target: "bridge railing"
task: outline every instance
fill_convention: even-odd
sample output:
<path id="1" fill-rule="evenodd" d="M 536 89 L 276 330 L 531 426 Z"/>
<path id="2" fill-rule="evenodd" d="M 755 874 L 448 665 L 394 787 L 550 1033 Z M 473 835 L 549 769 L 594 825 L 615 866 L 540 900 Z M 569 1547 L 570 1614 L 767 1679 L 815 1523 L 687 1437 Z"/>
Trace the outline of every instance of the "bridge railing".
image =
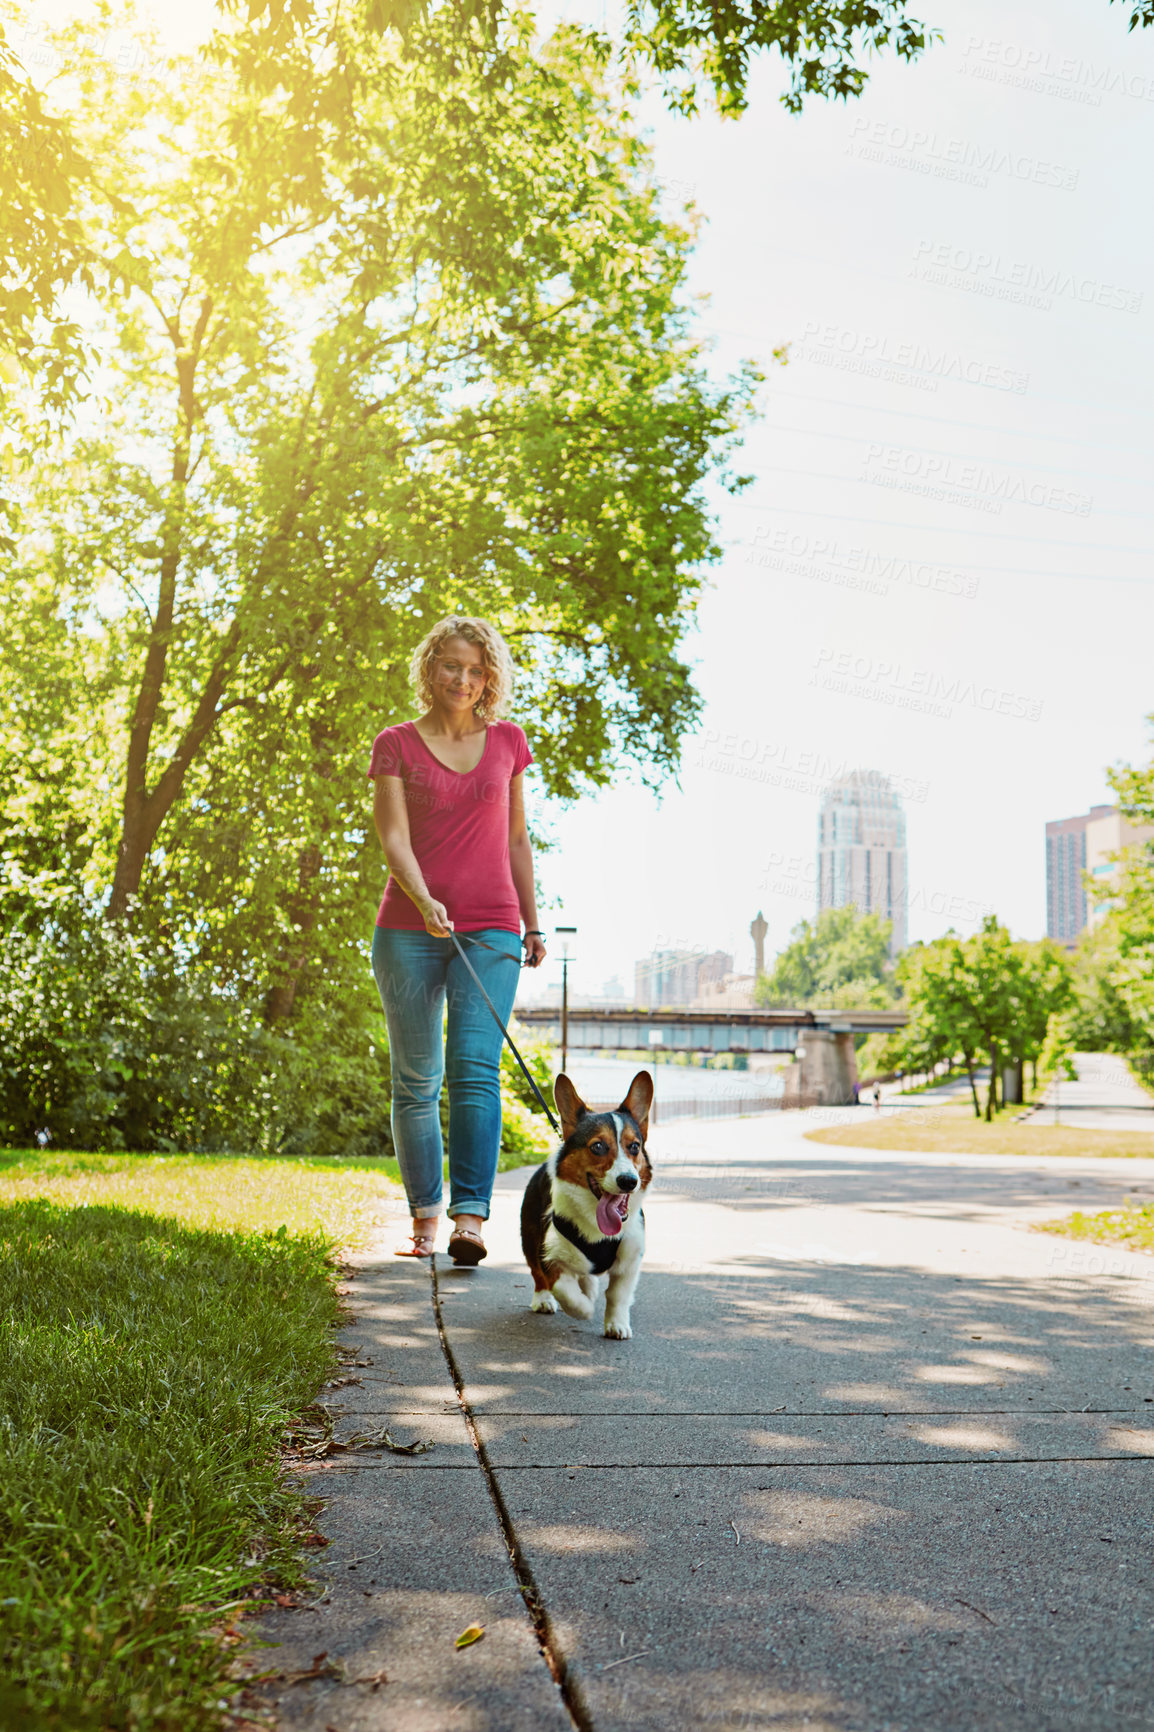
<path id="1" fill-rule="evenodd" d="M 793 1095 L 787 1100 L 781 1095 L 722 1095 L 710 1097 L 692 1097 L 655 1100 L 650 1115 L 651 1124 L 664 1126 L 680 1120 L 695 1119 L 716 1119 L 742 1116 L 765 1115 L 785 1110 L 808 1108 L 822 1103 L 820 1093 Z"/>

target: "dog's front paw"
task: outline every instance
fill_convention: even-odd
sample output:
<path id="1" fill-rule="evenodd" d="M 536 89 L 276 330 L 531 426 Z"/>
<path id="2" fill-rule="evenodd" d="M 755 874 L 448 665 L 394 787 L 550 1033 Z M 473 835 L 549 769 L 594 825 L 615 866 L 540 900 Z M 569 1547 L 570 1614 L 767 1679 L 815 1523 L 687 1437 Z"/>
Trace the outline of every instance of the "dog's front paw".
<path id="1" fill-rule="evenodd" d="M 570 1316 L 579 1320 L 587 1320 L 593 1316 L 594 1302 L 583 1293 L 576 1278 L 566 1272 L 556 1281 L 553 1291 L 553 1295 L 564 1311 Z"/>
<path id="2" fill-rule="evenodd" d="M 552 1293 L 546 1289 L 535 1292 L 531 1301 L 531 1310 L 538 1313 L 550 1314 L 558 1312 L 558 1304 Z"/>
<path id="3" fill-rule="evenodd" d="M 632 1338 L 632 1329 L 627 1317 L 611 1318 L 607 1316 L 605 1321 L 604 1334 L 605 1338 L 624 1340 Z"/>

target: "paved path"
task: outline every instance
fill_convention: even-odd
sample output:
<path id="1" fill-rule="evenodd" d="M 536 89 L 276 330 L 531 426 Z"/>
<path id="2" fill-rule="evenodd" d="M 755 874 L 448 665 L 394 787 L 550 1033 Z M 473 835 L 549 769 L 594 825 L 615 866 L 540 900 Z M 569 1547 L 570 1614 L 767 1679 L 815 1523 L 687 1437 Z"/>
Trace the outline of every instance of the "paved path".
<path id="1" fill-rule="evenodd" d="M 271 1620 L 269 1666 L 302 1667 L 323 1650 L 350 1679 L 388 1672 L 381 1687 L 328 1680 L 274 1688 L 283 1727 L 335 1732 L 619 1732 L 795 1732 L 1027 1732 L 1154 1728 L 1154 1259 L 1025 1231 L 1030 1221 L 1154 1192 L 1154 1160 L 1011 1159 L 887 1154 L 805 1142 L 807 1113 L 674 1128 L 656 1135 L 649 1252 L 629 1344 L 603 1341 L 594 1325 L 532 1315 L 514 1230 L 524 1173 L 501 1179 L 485 1267 L 429 1270 L 375 1253 L 354 1285 L 348 1342 L 359 1350 L 362 1382 L 330 1393 L 341 1435 L 387 1422 L 399 1436 L 437 1439 L 427 1456 L 339 1456 L 310 1475 L 328 1536 L 315 1603 Z M 484 1641 L 458 1653 L 452 1638 L 472 1621 L 486 1625 Z"/>
<path id="2" fill-rule="evenodd" d="M 1137 1129 L 1154 1132 L 1154 1098 L 1135 1081 L 1122 1057 L 1114 1054 L 1079 1054 L 1074 1055 L 1078 1081 L 1062 1080 L 1051 1084 L 1040 1107 L 1029 1116 L 1032 1124 L 1062 1124 L 1085 1128 Z"/>

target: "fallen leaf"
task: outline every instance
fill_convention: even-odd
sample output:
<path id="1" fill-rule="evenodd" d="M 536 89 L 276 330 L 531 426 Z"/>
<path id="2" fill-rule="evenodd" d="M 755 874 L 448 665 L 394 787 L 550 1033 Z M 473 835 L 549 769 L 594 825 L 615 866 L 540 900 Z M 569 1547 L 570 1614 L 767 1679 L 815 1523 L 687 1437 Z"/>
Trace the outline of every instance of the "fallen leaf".
<path id="1" fill-rule="evenodd" d="M 342 1679 L 341 1669 L 327 1658 L 327 1650 L 315 1655 L 308 1668 L 278 1674 L 280 1681 L 292 1685 L 329 1678 Z"/>
<path id="2" fill-rule="evenodd" d="M 399 1444 L 392 1439 L 390 1432 L 386 1428 L 377 1432 L 366 1434 L 357 1434 L 338 1447 L 350 1450 L 377 1448 L 385 1448 L 395 1453 L 407 1455 L 416 1455 L 430 1451 L 434 1446 L 433 1441 L 417 1440 L 408 1444 Z"/>
<path id="3" fill-rule="evenodd" d="M 350 1683 L 361 1685 L 368 1685 L 374 1693 L 380 1686 L 389 1682 L 387 1673 L 383 1669 L 375 1674 L 367 1675 L 352 1679 Z"/>
<path id="4" fill-rule="evenodd" d="M 331 1543 L 328 1538 L 316 1532 L 312 1532 L 303 1536 L 300 1541 L 300 1545 L 312 1547 L 326 1547 Z"/>
<path id="5" fill-rule="evenodd" d="M 485 1632 L 483 1626 L 474 1624 L 467 1627 L 455 1640 L 455 1647 L 463 1648 L 473 1644 L 482 1638 Z"/>
<path id="6" fill-rule="evenodd" d="M 274 1595 L 274 1599 L 277 1606 L 286 1609 L 296 1609 L 298 1602 L 294 1595 L 279 1593 Z"/>

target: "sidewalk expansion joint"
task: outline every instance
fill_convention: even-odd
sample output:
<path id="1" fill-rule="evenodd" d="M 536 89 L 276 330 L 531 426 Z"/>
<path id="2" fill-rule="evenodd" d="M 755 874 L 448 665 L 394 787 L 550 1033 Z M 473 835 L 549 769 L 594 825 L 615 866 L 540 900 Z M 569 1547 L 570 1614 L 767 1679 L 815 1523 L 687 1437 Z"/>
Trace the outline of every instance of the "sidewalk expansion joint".
<path id="1" fill-rule="evenodd" d="M 1048 1465 L 1106 1462 L 1114 1464 L 1136 1462 L 1154 1466 L 1154 1458 L 1144 1453 L 1027 1457 L 1021 1455 L 888 1459 L 831 1457 L 817 1460 L 671 1461 L 646 1461 L 543 1463 L 499 1463 L 502 1473 L 528 1472 L 633 1471 L 666 1471 L 677 1469 L 728 1471 L 758 1471 L 794 1469 L 840 1470 L 846 1468 L 966 1467 L 987 1466 Z"/>
<path id="2" fill-rule="evenodd" d="M 740 1410 L 583 1410 L 578 1414 L 568 1411 L 546 1410 L 518 1410 L 480 1406 L 472 1411 L 481 1418 L 580 1419 L 596 1418 L 664 1420 L 675 1417 L 689 1417 L 697 1420 L 722 1419 L 786 1419 L 794 1417 L 820 1417 L 824 1419 L 873 1418 L 937 1418 L 988 1417 L 1021 1415 L 1029 1417 L 1074 1417 L 1130 1413 L 1143 1414 L 1143 1407 L 1069 1408 L 1047 1409 L 1030 1405 L 1024 1408 L 924 1409 L 806 1410 L 802 1409 Z"/>
<path id="3" fill-rule="evenodd" d="M 543 1597 L 524 1551 L 466 1395 L 464 1380 L 447 1335 L 440 1297 L 436 1256 L 430 1258 L 431 1296 L 439 1339 L 466 1429 L 489 1493 L 509 1556 L 511 1566 L 545 1663 L 558 1689 L 565 1708 L 577 1732 L 595 1732 L 593 1718 L 577 1681 L 572 1675 L 553 1631 Z"/>

